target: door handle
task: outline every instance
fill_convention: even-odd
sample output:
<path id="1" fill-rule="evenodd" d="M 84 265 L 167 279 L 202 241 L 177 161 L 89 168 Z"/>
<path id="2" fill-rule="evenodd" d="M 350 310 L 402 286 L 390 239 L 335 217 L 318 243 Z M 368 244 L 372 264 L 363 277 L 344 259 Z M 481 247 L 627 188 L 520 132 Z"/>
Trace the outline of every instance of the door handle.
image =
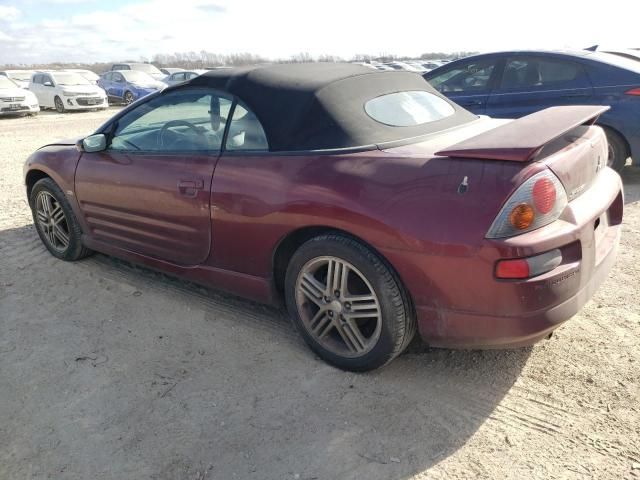
<path id="1" fill-rule="evenodd" d="M 199 179 L 195 179 L 193 180 L 180 180 L 178 183 L 178 190 L 180 194 L 186 197 L 191 198 L 195 198 L 200 190 L 204 188 L 204 184 L 203 180 Z"/>

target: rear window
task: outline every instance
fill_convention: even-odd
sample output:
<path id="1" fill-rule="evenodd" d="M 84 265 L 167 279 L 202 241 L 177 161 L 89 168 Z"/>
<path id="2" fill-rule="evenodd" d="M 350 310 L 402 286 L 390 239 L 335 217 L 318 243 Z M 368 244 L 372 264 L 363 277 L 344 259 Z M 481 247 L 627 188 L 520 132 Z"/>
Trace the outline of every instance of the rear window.
<path id="1" fill-rule="evenodd" d="M 640 62 L 633 60 L 629 58 L 623 57 L 609 53 L 594 52 L 589 55 L 588 59 L 589 58 L 600 61 L 638 73 L 640 73 Z"/>
<path id="2" fill-rule="evenodd" d="M 453 115 L 456 111 L 448 102 L 433 94 L 425 91 L 405 91 L 380 96 L 367 101 L 364 108 L 367 114 L 377 122 L 388 125 L 402 127 L 415 126 L 436 121 Z"/>

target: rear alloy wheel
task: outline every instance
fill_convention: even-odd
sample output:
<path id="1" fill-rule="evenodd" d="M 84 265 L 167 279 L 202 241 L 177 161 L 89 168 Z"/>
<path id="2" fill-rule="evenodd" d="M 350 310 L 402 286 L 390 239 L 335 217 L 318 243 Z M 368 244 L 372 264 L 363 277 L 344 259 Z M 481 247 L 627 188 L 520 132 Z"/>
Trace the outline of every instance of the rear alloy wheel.
<path id="1" fill-rule="evenodd" d="M 285 287 L 288 307 L 294 323 L 312 349 L 327 362 L 345 370 L 364 371 L 377 368 L 389 362 L 405 349 L 415 333 L 415 320 L 404 290 L 386 265 L 372 252 L 361 244 L 349 238 L 337 235 L 326 235 L 309 240 L 295 253 L 287 270 Z"/>
<path id="2" fill-rule="evenodd" d="M 605 131 L 608 143 L 608 160 L 607 165 L 619 173 L 621 173 L 626 164 L 626 162 L 628 155 L 627 146 L 623 138 L 617 133 L 609 129 L 605 129 Z"/>
<path id="3" fill-rule="evenodd" d="M 56 111 L 59 113 L 64 113 L 65 111 L 65 107 L 63 102 L 60 97 L 56 96 L 54 99 L 54 103 Z"/>
<path id="4" fill-rule="evenodd" d="M 62 191 L 49 177 L 38 181 L 33 187 L 30 196 L 30 204 L 36 229 L 42 241 L 51 254 L 60 259 L 71 261 L 80 259 L 89 255 L 91 251 L 83 246 L 81 239 L 82 231 L 69 204 Z"/>
<path id="5" fill-rule="evenodd" d="M 126 91 L 124 95 L 124 103 L 128 105 L 134 102 L 134 100 L 135 100 L 133 95 L 132 92 L 128 91 Z"/>

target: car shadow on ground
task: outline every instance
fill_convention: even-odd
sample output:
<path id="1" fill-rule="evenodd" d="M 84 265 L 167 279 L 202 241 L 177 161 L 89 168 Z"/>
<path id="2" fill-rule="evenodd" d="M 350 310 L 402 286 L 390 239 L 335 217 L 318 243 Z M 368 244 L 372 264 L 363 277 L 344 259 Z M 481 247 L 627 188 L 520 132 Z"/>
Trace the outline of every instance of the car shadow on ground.
<path id="1" fill-rule="evenodd" d="M 26 468 L 61 478 L 133 478 L 170 479 L 240 478 L 247 479 L 405 479 L 422 472 L 458 451 L 486 421 L 494 421 L 494 411 L 515 383 L 532 349 L 505 351 L 456 351 L 429 349 L 417 341 L 388 367 L 364 375 L 342 372 L 323 363 L 307 349 L 281 310 L 249 302 L 98 254 L 78 263 L 64 263 L 50 256 L 39 243 L 32 226 L 0 231 L 0 300 L 7 315 L 0 316 L 0 328 L 4 333 L 0 342 L 1 378 L 4 387 L 0 392 L 0 418 L 5 419 L 0 450 L 15 452 L 9 456 L 0 454 L 0 462 L 10 478 Z"/>
<path id="2" fill-rule="evenodd" d="M 622 176 L 625 192 L 625 204 L 635 203 L 640 201 L 640 166 L 632 167 L 628 166 L 623 169 L 621 176 Z"/>

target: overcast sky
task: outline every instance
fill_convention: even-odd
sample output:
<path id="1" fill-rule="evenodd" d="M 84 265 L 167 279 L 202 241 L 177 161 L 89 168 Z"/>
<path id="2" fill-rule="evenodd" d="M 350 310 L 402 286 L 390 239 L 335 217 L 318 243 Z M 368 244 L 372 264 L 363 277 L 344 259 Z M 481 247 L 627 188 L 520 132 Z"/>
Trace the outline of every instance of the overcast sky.
<path id="1" fill-rule="evenodd" d="M 449 1 L 407 0 L 326 0 L 318 1 L 294 0 L 0 0 L 0 63 L 31 63 L 61 61 L 79 61 L 86 62 L 149 58 L 155 54 L 206 50 L 222 54 L 245 52 L 276 58 L 304 52 L 314 55 L 329 54 L 348 58 L 357 53 L 377 54 L 384 53 L 415 56 L 428 51 L 488 51 L 522 48 L 581 48 L 598 43 L 615 47 L 640 47 L 640 1 L 609 0 L 605 2 L 540 0 L 533 3 L 466 0 Z"/>

